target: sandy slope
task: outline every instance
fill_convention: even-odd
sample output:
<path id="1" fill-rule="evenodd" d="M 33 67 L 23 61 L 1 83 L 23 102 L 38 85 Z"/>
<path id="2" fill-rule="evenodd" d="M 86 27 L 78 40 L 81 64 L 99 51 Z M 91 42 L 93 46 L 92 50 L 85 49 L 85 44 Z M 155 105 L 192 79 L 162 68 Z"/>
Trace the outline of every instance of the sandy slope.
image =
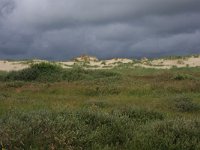
<path id="1" fill-rule="evenodd" d="M 8 61 L 0 61 L 0 71 L 15 71 L 23 69 L 28 67 L 28 65 L 27 64 L 23 64 L 23 62 L 19 62 L 13 61 L 12 62 Z"/>
<path id="2" fill-rule="evenodd" d="M 200 57 L 188 57 L 190 58 L 174 59 L 173 60 L 167 59 L 161 59 L 155 60 L 148 62 L 151 64 L 147 65 L 143 65 L 143 67 L 148 67 L 159 68 L 168 69 L 175 66 L 176 67 L 196 67 L 200 66 Z"/>
<path id="3" fill-rule="evenodd" d="M 200 66 L 200 56 L 198 57 L 192 57 L 194 56 L 184 58 L 174 59 L 160 59 L 150 60 L 146 59 L 146 58 L 136 62 L 132 61 L 134 60 L 123 58 L 116 58 L 108 60 L 98 60 L 97 58 L 93 57 L 86 56 L 82 56 L 70 61 L 60 62 L 55 62 L 60 65 L 64 68 L 71 68 L 75 65 L 78 65 L 88 69 L 107 69 L 112 68 L 121 64 L 129 64 L 130 67 L 134 67 L 138 66 L 146 68 L 166 69 L 169 69 L 175 66 L 178 67 L 195 67 Z M 35 63 L 46 62 L 48 62 L 44 60 L 32 60 L 30 64 L 30 62 L 26 61 L 0 61 L 0 71 L 14 71 L 23 69 L 29 67 L 31 63 L 35 64 Z"/>

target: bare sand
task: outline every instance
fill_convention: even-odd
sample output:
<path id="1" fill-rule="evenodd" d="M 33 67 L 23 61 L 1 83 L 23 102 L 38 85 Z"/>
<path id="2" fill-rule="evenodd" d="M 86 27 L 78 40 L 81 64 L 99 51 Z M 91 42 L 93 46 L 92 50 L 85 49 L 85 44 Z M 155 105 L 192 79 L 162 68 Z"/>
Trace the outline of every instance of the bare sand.
<path id="1" fill-rule="evenodd" d="M 24 69 L 28 67 L 30 65 L 24 64 L 22 63 L 24 62 L 16 61 L 0 61 L 0 71 L 15 71 Z"/>
<path id="2" fill-rule="evenodd" d="M 200 57 L 194 57 L 193 56 L 186 58 L 175 59 L 169 60 L 171 59 L 159 59 L 150 61 L 149 64 L 141 64 L 142 67 L 151 68 L 167 69 L 169 69 L 173 67 L 179 67 L 177 68 L 184 67 L 196 67 L 200 66 Z"/>

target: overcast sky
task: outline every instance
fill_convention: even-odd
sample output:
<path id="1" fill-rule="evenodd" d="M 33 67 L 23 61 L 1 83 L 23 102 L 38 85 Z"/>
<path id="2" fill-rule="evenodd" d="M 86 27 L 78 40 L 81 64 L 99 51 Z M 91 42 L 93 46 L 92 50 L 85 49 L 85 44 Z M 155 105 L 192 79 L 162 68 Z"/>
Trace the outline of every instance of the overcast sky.
<path id="1" fill-rule="evenodd" d="M 69 59 L 82 54 L 94 55 L 100 58 L 123 57 L 156 57 L 170 55 L 185 55 L 189 54 L 200 53 L 200 0 L 0 0 L 0 58 L 6 59 L 27 58 L 34 58 L 58 60 Z"/>

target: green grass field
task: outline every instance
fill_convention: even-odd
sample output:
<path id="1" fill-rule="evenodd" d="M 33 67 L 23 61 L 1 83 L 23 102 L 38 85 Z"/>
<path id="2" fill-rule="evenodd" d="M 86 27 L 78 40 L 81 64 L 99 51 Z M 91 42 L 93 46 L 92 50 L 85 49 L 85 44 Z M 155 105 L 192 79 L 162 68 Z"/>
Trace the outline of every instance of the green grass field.
<path id="1" fill-rule="evenodd" d="M 84 70 L 78 67 L 71 69 L 65 70 L 56 65 L 43 63 L 21 71 L 8 73 L 4 72 L 0 72 L 0 144 L 3 148 L 12 149 L 32 149 L 36 150 L 45 149 L 67 149 L 71 150 L 75 149 L 108 150 L 122 150 L 126 149 L 135 150 L 200 150 L 200 68 L 175 68 L 168 70 L 146 69 L 138 67 L 131 69 L 125 65 L 109 70 Z"/>

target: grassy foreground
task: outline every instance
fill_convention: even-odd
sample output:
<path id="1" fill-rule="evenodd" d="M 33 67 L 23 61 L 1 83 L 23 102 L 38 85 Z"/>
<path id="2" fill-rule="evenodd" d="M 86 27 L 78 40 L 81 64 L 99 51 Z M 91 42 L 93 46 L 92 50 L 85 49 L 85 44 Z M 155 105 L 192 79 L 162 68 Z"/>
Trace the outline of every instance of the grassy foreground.
<path id="1" fill-rule="evenodd" d="M 16 72 L 0 72 L 0 145 L 6 149 L 90 149 L 94 150 L 99 149 L 111 150 L 115 149 L 146 150 L 196 150 L 200 149 L 200 68 L 176 68 L 168 70 L 162 70 L 138 68 L 131 69 L 126 65 L 109 70 L 84 70 L 78 67 L 71 69 L 65 70 L 56 65 L 43 63 L 31 66 L 31 68 Z"/>

